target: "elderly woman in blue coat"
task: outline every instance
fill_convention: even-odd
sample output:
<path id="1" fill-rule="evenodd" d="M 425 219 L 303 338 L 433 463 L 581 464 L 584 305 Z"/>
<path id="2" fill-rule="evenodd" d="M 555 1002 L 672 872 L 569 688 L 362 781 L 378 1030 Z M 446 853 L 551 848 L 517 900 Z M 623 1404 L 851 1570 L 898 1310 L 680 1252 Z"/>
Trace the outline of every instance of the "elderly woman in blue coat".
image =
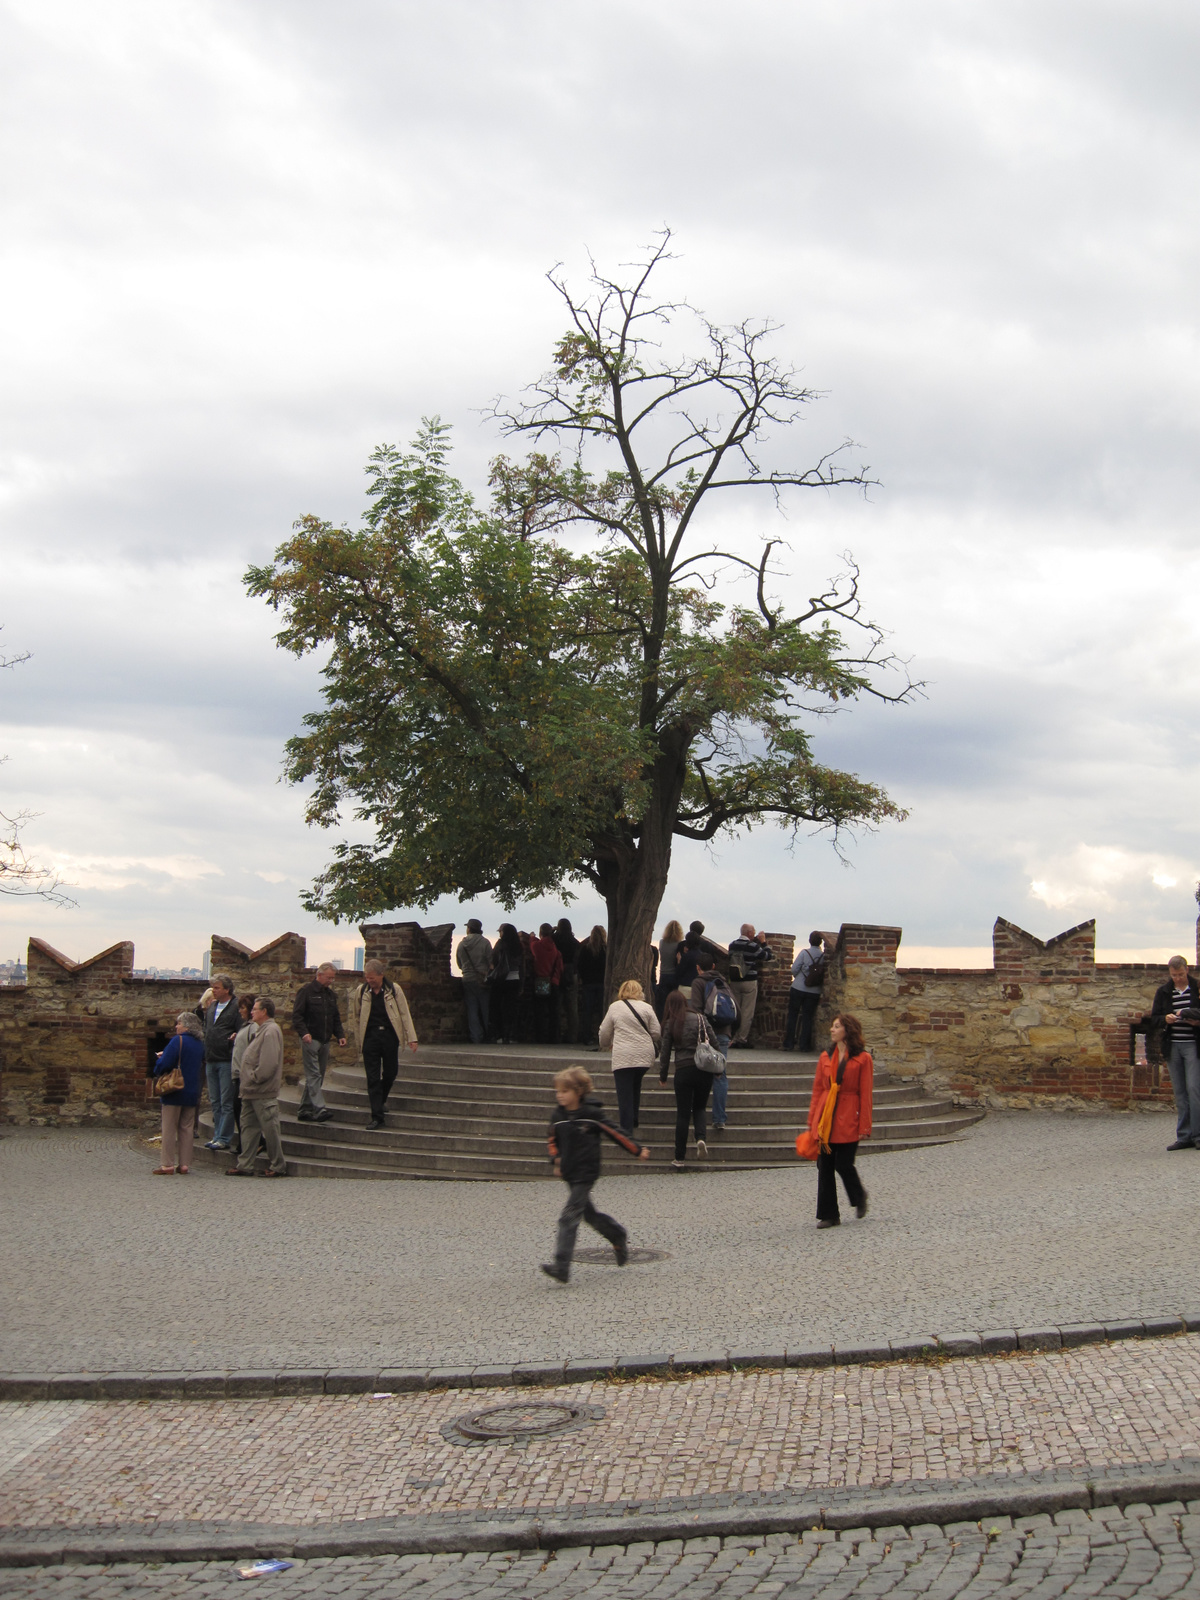
<path id="1" fill-rule="evenodd" d="M 202 1025 L 193 1013 L 182 1013 L 177 1018 L 175 1035 L 156 1059 L 155 1078 L 179 1068 L 184 1081 L 182 1089 L 175 1089 L 160 1096 L 162 1123 L 161 1164 L 153 1170 L 153 1175 L 187 1175 L 191 1159 L 205 1060 Z"/>

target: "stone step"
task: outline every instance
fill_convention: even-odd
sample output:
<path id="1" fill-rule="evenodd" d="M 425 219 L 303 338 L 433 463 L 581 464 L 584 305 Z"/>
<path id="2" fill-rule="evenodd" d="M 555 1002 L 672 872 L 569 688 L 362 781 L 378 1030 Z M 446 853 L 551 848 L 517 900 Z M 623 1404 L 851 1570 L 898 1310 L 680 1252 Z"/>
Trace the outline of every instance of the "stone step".
<path id="1" fill-rule="evenodd" d="M 441 1047 L 403 1058 L 383 1130 L 371 1130 L 363 1067 L 344 1062 L 327 1073 L 325 1096 L 334 1116 L 322 1124 L 298 1121 L 299 1087 L 287 1085 L 281 1097 L 282 1131 L 289 1170 L 299 1176 L 534 1181 L 552 1176 L 545 1150 L 553 1071 L 579 1055 L 552 1049 L 477 1050 Z M 730 1058 L 730 1122 L 725 1132 L 710 1134 L 708 1168 L 725 1172 L 797 1166 L 793 1141 L 807 1117 L 815 1058 L 748 1050 Z M 959 1137 L 984 1113 L 955 1106 L 948 1097 L 927 1096 L 919 1083 L 892 1081 L 882 1072 L 876 1076 L 875 1105 L 876 1137 L 863 1145 L 863 1154 L 894 1152 L 943 1143 Z M 671 1171 L 675 1109 L 672 1089 L 659 1086 L 653 1071 L 643 1088 L 641 1137 L 654 1151 L 650 1162 L 640 1163 L 615 1148 L 605 1150 L 608 1176 Z M 609 1058 L 603 1054 L 586 1062 L 610 1116 L 615 1116 L 616 1099 Z M 204 1137 L 212 1133 L 207 1110 L 200 1120 Z M 226 1166 L 230 1156 L 221 1151 L 212 1158 Z"/>
<path id="2" fill-rule="evenodd" d="M 494 1132 L 514 1136 L 542 1136 L 549 1120 L 550 1107 L 523 1108 L 500 1102 L 459 1104 L 398 1096 L 393 1092 L 387 1102 L 388 1123 L 411 1133 L 445 1134 Z M 775 1128 L 788 1117 L 797 1127 L 807 1120 L 808 1097 L 797 1097 L 791 1106 L 757 1105 L 748 1099 L 740 1090 L 729 1097 L 739 1127 Z M 903 1123 L 935 1117 L 953 1117 L 959 1114 L 950 1099 L 911 1100 L 874 1106 L 874 1123 Z M 327 1088 L 326 1098 L 337 1125 L 364 1126 L 370 1115 L 365 1092 L 355 1097 L 341 1091 L 336 1099 Z M 644 1092 L 641 1105 L 642 1124 L 673 1127 L 676 1113 L 674 1098 L 656 1087 L 655 1093 Z M 280 1098 L 283 1115 L 295 1117 L 300 1098 L 293 1092 Z M 614 1096 L 605 1107 L 614 1120 L 616 1115 Z"/>

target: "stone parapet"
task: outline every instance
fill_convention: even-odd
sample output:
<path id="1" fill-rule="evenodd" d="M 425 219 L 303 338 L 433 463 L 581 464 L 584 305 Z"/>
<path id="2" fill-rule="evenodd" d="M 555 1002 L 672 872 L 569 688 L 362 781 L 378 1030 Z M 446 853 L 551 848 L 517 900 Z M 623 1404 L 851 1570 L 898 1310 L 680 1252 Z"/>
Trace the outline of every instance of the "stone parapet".
<path id="1" fill-rule="evenodd" d="M 1133 1029 L 1149 1011 L 1163 970 L 1144 964 L 1095 964 L 1095 921 L 1087 921 L 1045 942 L 1000 917 L 993 930 L 994 963 L 991 969 L 909 968 L 896 966 L 901 929 L 843 924 L 832 956 L 818 1022 L 823 1032 L 837 1010 L 858 1014 L 870 1049 L 880 1064 L 897 1077 L 921 1079 L 929 1089 L 952 1092 L 959 1101 L 1011 1107 L 1100 1103 L 1121 1106 L 1169 1104 L 1171 1095 L 1165 1072 L 1156 1063 L 1134 1063 Z"/>

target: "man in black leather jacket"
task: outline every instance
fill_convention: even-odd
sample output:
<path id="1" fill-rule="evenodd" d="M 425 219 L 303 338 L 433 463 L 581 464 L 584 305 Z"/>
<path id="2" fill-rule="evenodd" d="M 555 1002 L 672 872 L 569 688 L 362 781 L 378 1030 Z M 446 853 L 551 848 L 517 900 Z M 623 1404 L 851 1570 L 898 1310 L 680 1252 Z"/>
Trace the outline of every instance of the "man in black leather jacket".
<path id="1" fill-rule="evenodd" d="M 211 978 L 212 1001 L 207 1007 L 197 1006 L 196 1013 L 203 1025 L 207 1084 L 213 1120 L 213 1136 L 205 1148 L 230 1150 L 235 1123 L 232 1072 L 233 1043 L 241 1023 L 232 976 L 219 972 Z"/>
<path id="2" fill-rule="evenodd" d="M 1168 963 L 1168 979 L 1156 990 L 1151 1015 L 1151 1026 L 1160 1031 L 1163 1054 L 1167 1060 L 1176 1102 L 1177 1116 L 1176 1140 L 1168 1150 L 1200 1148 L 1200 1051 L 1197 1046 L 1200 1027 L 1200 988 L 1195 977 L 1189 975 L 1186 960 L 1177 955 Z"/>

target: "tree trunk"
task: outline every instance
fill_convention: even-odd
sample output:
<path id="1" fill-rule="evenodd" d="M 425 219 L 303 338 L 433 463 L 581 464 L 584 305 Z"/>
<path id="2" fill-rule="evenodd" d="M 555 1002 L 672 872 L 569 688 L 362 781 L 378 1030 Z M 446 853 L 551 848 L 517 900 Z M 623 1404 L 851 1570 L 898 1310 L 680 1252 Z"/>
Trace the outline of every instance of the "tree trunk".
<path id="1" fill-rule="evenodd" d="M 608 952 L 606 968 L 605 1004 L 610 1005 L 623 981 L 634 979 L 640 983 L 648 999 L 652 999 L 654 966 L 651 951 L 657 917 L 669 875 L 674 824 L 683 780 L 671 781 L 665 795 L 660 781 L 651 797 L 637 842 L 614 851 L 609 859 L 600 864 L 600 875 L 608 911 Z"/>

